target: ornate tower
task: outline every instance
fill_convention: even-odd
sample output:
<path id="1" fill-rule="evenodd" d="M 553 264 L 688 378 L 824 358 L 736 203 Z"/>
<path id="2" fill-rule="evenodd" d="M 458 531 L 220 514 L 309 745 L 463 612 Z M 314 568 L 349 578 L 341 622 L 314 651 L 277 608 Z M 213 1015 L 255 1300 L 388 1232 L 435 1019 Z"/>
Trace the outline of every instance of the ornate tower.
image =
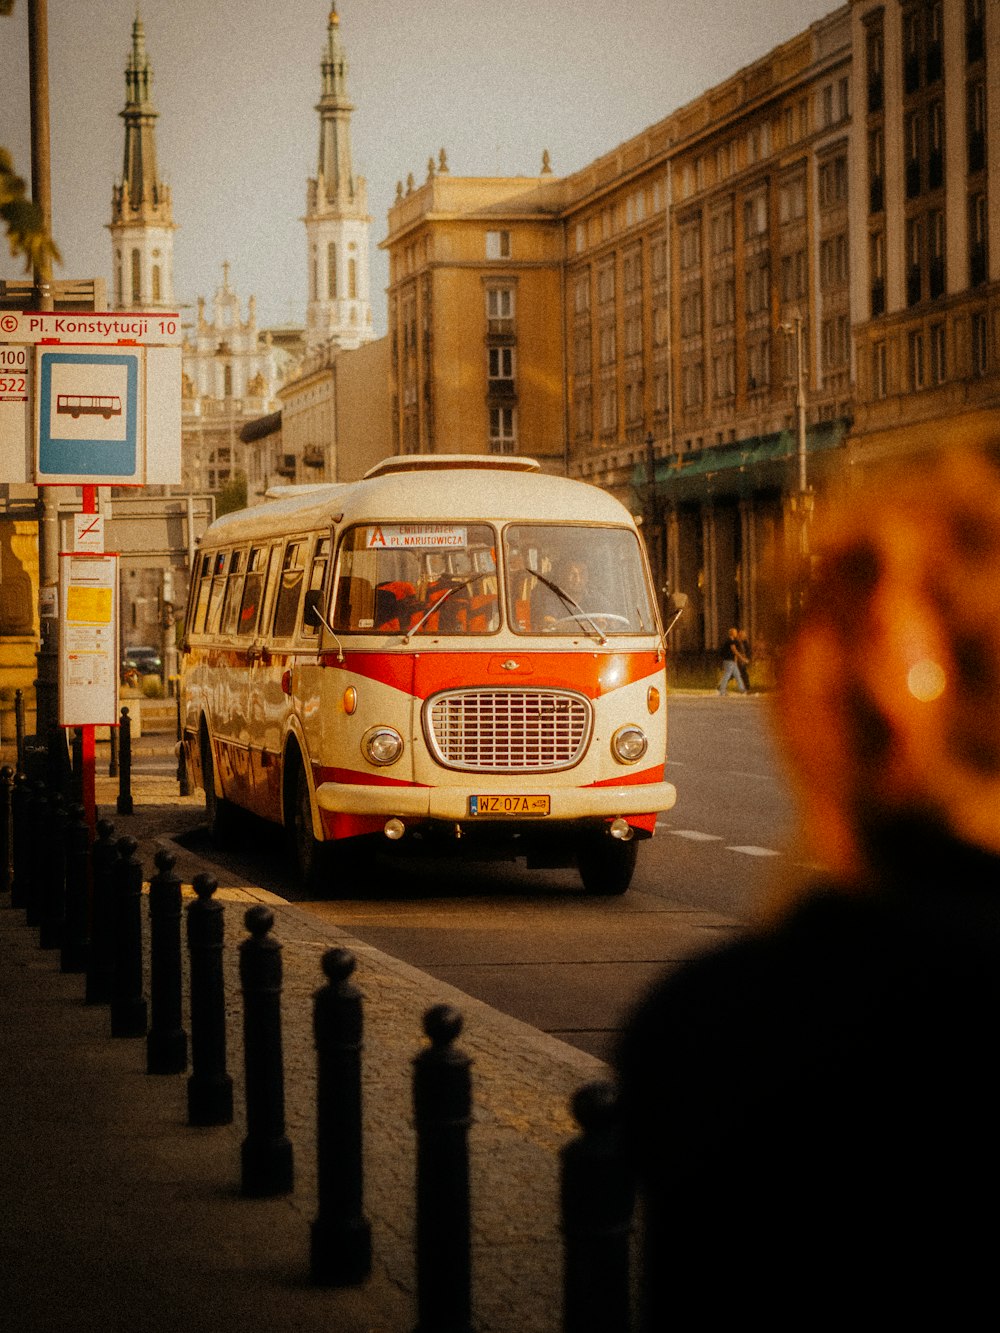
<path id="1" fill-rule="evenodd" d="M 120 309 L 173 308 L 173 233 L 177 225 L 173 222 L 170 191 L 157 175 L 155 136 L 156 113 L 150 98 L 152 71 L 146 50 L 143 24 L 137 13 L 132 30 L 132 46 L 126 69 L 126 104 L 120 113 L 125 123 L 125 144 L 122 180 L 113 187 L 111 232 L 114 305 Z"/>
<path id="2" fill-rule="evenodd" d="M 348 97 L 346 80 L 348 65 L 341 36 L 336 4 L 329 14 L 327 40 L 322 59 L 322 95 L 316 109 L 321 117 L 317 177 L 308 181 L 305 223 L 307 239 L 308 289 L 306 340 L 308 349 L 330 344 L 351 349 L 374 338 L 369 293 L 369 232 L 371 219 L 367 212 L 366 181 L 353 173 L 350 137 L 350 117 L 354 108 Z"/>

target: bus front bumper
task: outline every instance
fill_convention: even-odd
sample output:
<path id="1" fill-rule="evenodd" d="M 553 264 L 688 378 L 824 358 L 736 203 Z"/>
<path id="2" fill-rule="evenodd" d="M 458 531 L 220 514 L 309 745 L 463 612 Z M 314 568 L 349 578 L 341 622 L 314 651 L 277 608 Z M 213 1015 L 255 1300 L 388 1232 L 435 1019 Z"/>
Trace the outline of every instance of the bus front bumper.
<path id="1" fill-rule="evenodd" d="M 470 819 L 471 799 L 492 795 L 507 795 L 509 790 L 493 786 L 486 777 L 480 784 L 440 787 L 375 786 L 326 782 L 316 788 L 316 799 L 320 810 L 332 813 L 455 821 Z M 550 806 L 548 814 L 534 817 L 539 821 L 603 818 L 664 812 L 672 808 L 676 800 L 676 789 L 671 783 L 660 783 L 556 789 L 548 791 Z M 508 815 L 471 816 L 483 820 L 504 820 Z"/>

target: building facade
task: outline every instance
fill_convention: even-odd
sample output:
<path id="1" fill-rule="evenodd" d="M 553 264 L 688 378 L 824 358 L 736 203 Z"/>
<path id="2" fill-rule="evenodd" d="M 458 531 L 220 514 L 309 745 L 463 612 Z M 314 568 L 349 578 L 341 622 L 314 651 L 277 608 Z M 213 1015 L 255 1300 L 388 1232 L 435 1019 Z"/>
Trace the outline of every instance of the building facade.
<path id="1" fill-rule="evenodd" d="M 276 409 L 281 360 L 287 363 L 287 355 L 275 347 L 270 334 L 257 327 L 255 297 L 249 296 L 245 320 L 240 299 L 231 285 L 229 263 L 223 263 L 223 281 L 215 293 L 209 313 L 204 298 L 198 298 L 196 323 L 186 329 L 182 355 L 182 489 L 191 493 L 215 493 L 248 472 L 240 435 L 245 423 Z"/>
<path id="2" fill-rule="evenodd" d="M 863 477 L 865 463 L 955 431 L 981 432 L 1000 406 L 996 284 L 1000 271 L 1000 8 L 983 0 L 854 0 L 571 177 L 514 182 L 474 178 L 449 183 L 431 169 L 423 187 L 400 190 L 389 216 L 393 421 L 398 451 L 519 450 L 614 491 L 644 519 L 656 579 L 691 598 L 673 639 L 680 651 L 711 654 L 733 623 L 759 638 L 770 613 L 762 570 L 771 558 L 792 563 L 808 555 L 808 527 L 816 495 L 849 476 Z M 494 347 L 489 302 L 481 324 L 472 281 L 511 290 L 493 299 L 515 313 L 513 357 Z M 498 419 L 486 380 L 512 372 L 516 417 Z M 480 233 L 461 247 L 459 225 Z M 456 207 L 448 185 L 474 203 Z"/>

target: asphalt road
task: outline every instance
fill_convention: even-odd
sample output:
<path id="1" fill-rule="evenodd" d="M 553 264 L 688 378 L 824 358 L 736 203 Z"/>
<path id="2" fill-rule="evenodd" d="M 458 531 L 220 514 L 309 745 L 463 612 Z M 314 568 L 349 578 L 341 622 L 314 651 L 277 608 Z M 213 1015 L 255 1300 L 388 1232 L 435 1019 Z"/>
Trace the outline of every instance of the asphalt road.
<path id="1" fill-rule="evenodd" d="M 631 1007 L 663 970 L 728 936 L 754 913 L 754 906 L 774 878 L 804 871 L 788 847 L 792 823 L 790 803 L 770 741 L 766 698 L 680 696 L 670 698 L 670 777 L 678 789 L 678 805 L 659 821 L 657 836 L 642 847 L 633 886 L 624 897 L 604 899 L 585 896 L 574 871 L 528 871 L 520 863 L 473 864 L 460 860 L 423 861 L 398 855 L 376 857 L 363 899 L 309 901 L 308 908 L 364 941 L 528 1023 L 600 1057 L 607 1057 Z M 229 851 L 216 853 L 205 834 L 198 849 L 276 893 L 300 901 L 277 830 L 256 823 Z"/>

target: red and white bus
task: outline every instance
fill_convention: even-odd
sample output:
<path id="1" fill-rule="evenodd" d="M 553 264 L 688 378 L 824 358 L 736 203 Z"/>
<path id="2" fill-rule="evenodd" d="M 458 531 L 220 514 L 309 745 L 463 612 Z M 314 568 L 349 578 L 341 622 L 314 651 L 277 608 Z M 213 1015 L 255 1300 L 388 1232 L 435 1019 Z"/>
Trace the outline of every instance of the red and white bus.
<path id="1" fill-rule="evenodd" d="M 657 813 L 672 808 L 676 789 L 665 780 L 666 728 L 665 636 L 642 543 L 631 515 L 614 497 L 590 484 L 543 474 L 534 460 L 493 455 L 391 457 L 354 483 L 306 488 L 216 520 L 201 540 L 189 599 L 181 678 L 183 736 L 190 775 L 205 788 L 208 817 L 215 830 L 236 805 L 286 826 L 301 875 L 315 887 L 343 892 L 363 869 L 374 842 L 433 852 L 458 843 L 475 856 L 524 856 L 531 867 L 578 866 L 585 890 L 612 895 L 628 889 L 640 843 L 653 835 Z"/>

